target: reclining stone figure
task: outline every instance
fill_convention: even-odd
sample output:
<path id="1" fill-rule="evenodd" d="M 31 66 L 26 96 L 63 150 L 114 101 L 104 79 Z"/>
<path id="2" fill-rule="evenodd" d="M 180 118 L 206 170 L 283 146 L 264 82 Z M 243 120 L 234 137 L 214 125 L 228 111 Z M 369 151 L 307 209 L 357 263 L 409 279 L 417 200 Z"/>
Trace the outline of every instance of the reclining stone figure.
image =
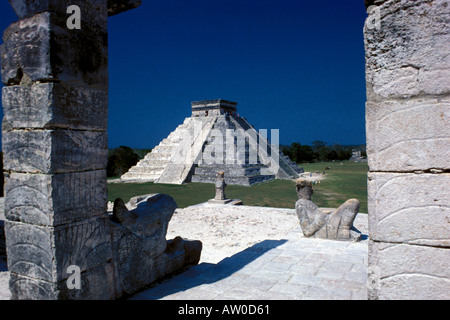
<path id="1" fill-rule="evenodd" d="M 360 204 L 357 199 L 349 199 L 337 209 L 329 213 L 321 211 L 311 200 L 311 195 L 313 194 L 312 183 L 306 180 L 296 180 L 296 189 L 299 199 L 295 205 L 297 217 L 299 219 L 303 234 L 307 237 L 311 237 L 327 239 L 360 241 L 361 233 L 353 227 L 353 222 L 358 212 Z"/>

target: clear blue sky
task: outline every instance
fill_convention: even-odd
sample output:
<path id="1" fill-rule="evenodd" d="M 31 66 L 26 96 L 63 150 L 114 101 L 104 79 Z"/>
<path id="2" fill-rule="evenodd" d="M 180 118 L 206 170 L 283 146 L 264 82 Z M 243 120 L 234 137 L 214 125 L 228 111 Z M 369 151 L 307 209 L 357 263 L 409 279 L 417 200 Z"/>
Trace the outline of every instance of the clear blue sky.
<path id="1" fill-rule="evenodd" d="M 188 0 L 143 0 L 142 7 L 109 18 L 109 122 L 108 131 L 110 148 L 124 145 L 136 148 L 153 148 L 189 116 L 191 101 L 221 98 L 238 102 L 238 113 L 258 129 L 280 129 L 280 144 L 296 143 L 309 144 L 316 139 L 332 144 L 365 144 L 365 88 L 363 26 L 366 15 L 363 0 Z M 0 4 L 0 30 L 4 29 L 17 18 L 7 2 L 3 0 Z"/>

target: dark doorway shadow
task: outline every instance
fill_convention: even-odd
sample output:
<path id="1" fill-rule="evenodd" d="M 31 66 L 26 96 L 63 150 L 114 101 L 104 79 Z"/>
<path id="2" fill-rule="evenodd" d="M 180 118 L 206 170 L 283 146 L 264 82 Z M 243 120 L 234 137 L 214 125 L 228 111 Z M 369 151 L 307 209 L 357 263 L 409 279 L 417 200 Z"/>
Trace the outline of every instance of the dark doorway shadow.
<path id="1" fill-rule="evenodd" d="M 0 272 L 3 272 L 8 271 L 6 256 L 0 256 Z"/>
<path id="2" fill-rule="evenodd" d="M 7 265 L 6 250 L 6 246 L 5 231 L 4 232 L 5 223 L 4 218 L 3 213 L 0 213 L 0 272 L 8 271 Z"/>
<path id="3" fill-rule="evenodd" d="M 149 291 L 145 299 L 157 299 L 204 284 L 210 284 L 219 281 L 228 277 L 259 257 L 271 250 L 287 242 L 287 240 L 264 240 L 242 251 L 224 259 L 216 264 L 208 263 L 202 263 L 187 270 L 187 271 L 165 280 L 163 282 L 154 284 L 153 286 L 142 291 Z M 139 296 L 134 299 L 138 300 Z"/>

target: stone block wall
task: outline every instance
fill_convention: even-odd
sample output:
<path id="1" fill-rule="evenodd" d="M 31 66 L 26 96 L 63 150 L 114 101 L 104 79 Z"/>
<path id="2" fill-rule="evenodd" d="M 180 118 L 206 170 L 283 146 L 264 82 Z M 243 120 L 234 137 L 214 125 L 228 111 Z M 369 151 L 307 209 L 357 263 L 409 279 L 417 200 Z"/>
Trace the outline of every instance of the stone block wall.
<path id="1" fill-rule="evenodd" d="M 5 207 L 8 266 L 11 273 L 10 288 L 13 299 L 111 299 L 115 297 L 114 276 L 109 220 L 106 213 L 107 195 L 106 187 L 108 87 L 107 2 L 103 0 L 77 2 L 83 12 L 82 29 L 69 30 L 66 25 L 67 17 L 67 3 L 59 1 L 23 1 L 10 1 L 20 20 L 14 23 L 4 32 L 1 50 L 2 82 L 6 85 L 2 91 L 2 101 L 4 108 L 4 117 L 2 129 L 6 194 Z M 80 267 L 82 282 L 80 290 L 68 290 L 66 282 L 71 273 L 67 268 L 72 265 Z"/>
<path id="2" fill-rule="evenodd" d="M 366 74 L 367 92 L 366 115 L 367 149 L 369 169 L 368 179 L 369 243 L 369 299 L 450 299 L 450 256 L 449 252 L 450 242 L 450 124 L 450 58 L 449 54 L 450 32 L 450 2 L 446 0 L 395 0 L 381 1 L 366 1 L 366 4 L 375 5 L 379 13 L 379 27 L 368 26 L 373 17 L 368 17 L 365 28 Z"/>

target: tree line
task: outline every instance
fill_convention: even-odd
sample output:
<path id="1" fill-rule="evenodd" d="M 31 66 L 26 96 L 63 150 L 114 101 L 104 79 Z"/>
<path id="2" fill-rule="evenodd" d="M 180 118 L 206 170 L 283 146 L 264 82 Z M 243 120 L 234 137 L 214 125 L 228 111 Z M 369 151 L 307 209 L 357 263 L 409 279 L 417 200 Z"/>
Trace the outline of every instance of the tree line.
<path id="1" fill-rule="evenodd" d="M 366 152 L 365 145 L 348 145 L 346 146 L 338 144 L 328 145 L 325 141 L 316 140 L 311 143 L 311 145 L 303 145 L 297 142 L 292 143 L 290 146 L 280 146 L 280 150 L 292 160 L 298 163 L 333 161 L 333 160 L 337 161 L 348 160 L 352 155 L 352 150 L 356 149 L 361 151 L 361 156 L 366 156 Z"/>

